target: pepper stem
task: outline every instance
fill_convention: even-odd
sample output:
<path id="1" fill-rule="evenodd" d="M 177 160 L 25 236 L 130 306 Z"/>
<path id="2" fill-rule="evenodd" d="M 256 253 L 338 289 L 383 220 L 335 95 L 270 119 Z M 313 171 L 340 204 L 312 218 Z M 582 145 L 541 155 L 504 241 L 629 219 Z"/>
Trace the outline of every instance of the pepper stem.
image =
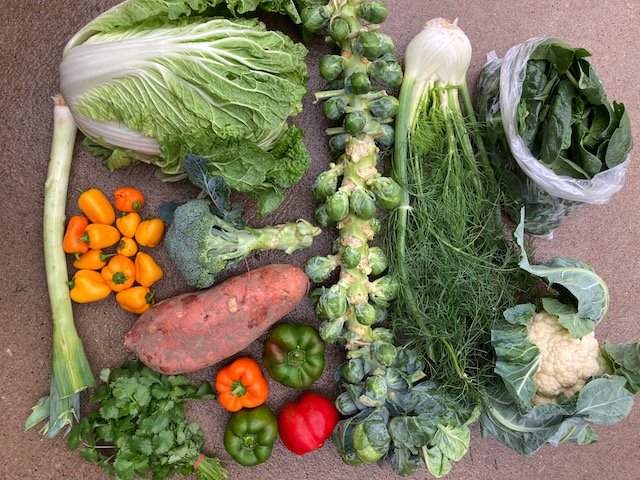
<path id="1" fill-rule="evenodd" d="M 247 392 L 247 388 L 240 380 L 236 380 L 232 382 L 231 387 L 231 394 L 235 397 L 240 397 L 244 396 Z"/>

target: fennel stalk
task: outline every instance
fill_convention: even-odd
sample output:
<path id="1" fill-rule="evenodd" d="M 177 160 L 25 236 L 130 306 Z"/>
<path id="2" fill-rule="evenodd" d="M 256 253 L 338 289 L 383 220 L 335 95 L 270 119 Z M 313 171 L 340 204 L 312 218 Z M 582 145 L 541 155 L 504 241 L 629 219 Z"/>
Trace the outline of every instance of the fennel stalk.
<path id="1" fill-rule="evenodd" d="M 72 305 L 67 284 L 68 278 L 66 259 L 62 244 L 64 232 L 65 208 L 70 171 L 77 128 L 70 111 L 61 96 L 55 96 L 54 101 L 54 126 L 48 174 L 45 186 L 45 194 L 43 224 L 44 255 L 47 282 L 53 321 L 53 336 L 52 371 L 50 394 L 39 400 L 25 424 L 25 430 L 31 428 L 47 418 L 48 422 L 41 431 L 50 438 L 55 437 L 66 425 L 70 426 L 79 416 L 79 396 L 84 390 L 95 385 L 95 380 L 82 344 L 74 325 Z"/>
<path id="2" fill-rule="evenodd" d="M 405 78 L 401 89 L 392 172 L 395 180 L 405 189 L 401 205 L 389 218 L 385 238 L 391 273 L 397 275 L 400 285 L 399 297 L 392 311 L 393 332 L 420 352 L 431 364 L 431 377 L 458 394 L 467 393 L 492 374 L 490 329 L 506 307 L 515 303 L 519 289 L 514 277 L 518 275 L 517 263 L 503 235 L 500 211 L 500 194 L 478 134 L 479 127 L 474 116 L 466 83 L 466 74 L 471 56 L 470 41 L 457 26 L 442 19 L 431 20 L 407 48 Z"/>

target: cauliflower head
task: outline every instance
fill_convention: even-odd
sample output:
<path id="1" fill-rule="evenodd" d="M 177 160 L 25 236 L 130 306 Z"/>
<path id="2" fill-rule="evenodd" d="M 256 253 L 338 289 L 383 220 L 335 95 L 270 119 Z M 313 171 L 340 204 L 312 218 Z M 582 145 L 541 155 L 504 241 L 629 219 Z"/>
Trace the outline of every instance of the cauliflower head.
<path id="1" fill-rule="evenodd" d="M 537 346 L 540 351 L 540 365 L 533 379 L 537 387 L 537 393 L 532 400 L 534 404 L 555 403 L 557 397 L 561 396 L 569 398 L 579 391 L 591 377 L 602 375 L 605 371 L 605 363 L 600 351 L 598 342 L 593 332 L 579 339 L 573 338 L 567 330 L 561 325 L 557 316 L 542 311 L 534 315 L 527 327 L 527 334 L 530 342 Z"/>

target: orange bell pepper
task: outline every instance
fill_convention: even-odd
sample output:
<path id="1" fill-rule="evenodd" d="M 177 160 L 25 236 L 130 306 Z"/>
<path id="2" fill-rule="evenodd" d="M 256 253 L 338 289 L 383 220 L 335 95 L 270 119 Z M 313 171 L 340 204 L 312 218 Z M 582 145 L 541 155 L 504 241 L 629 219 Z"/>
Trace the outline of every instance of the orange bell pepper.
<path id="1" fill-rule="evenodd" d="M 89 250 L 89 246 L 82 239 L 86 228 L 89 224 L 88 219 L 81 215 L 77 215 L 70 218 L 63 240 L 63 250 L 67 253 L 76 255 L 85 253 Z"/>
<path id="2" fill-rule="evenodd" d="M 152 219 L 141 222 L 136 231 L 135 236 L 138 245 L 145 247 L 154 248 L 159 245 L 164 234 L 164 222 L 158 218 L 154 218 Z"/>
<path id="3" fill-rule="evenodd" d="M 115 190 L 114 193 L 115 204 L 117 209 L 123 212 L 137 212 L 143 208 L 145 201 L 145 197 L 138 189 L 131 187 L 122 187 Z"/>
<path id="4" fill-rule="evenodd" d="M 216 379 L 215 386 L 218 393 L 218 398 L 222 406 L 229 411 L 234 412 L 241 410 L 243 408 L 253 408 L 263 404 L 267 399 L 269 391 L 268 383 L 261 371 L 260 367 L 256 361 L 247 357 L 243 357 L 236 360 L 229 365 L 219 370 Z"/>
<path id="5" fill-rule="evenodd" d="M 164 273 L 163 270 L 155 261 L 151 256 L 143 252 L 139 252 L 135 258 L 136 280 L 137 283 L 143 286 L 150 287 L 159 280 L 163 278 Z"/>
<path id="6" fill-rule="evenodd" d="M 81 211 L 94 223 L 108 225 L 112 225 L 115 220 L 115 212 L 113 207 L 105 195 L 98 189 L 92 188 L 82 193 L 78 199 L 78 205 Z"/>
<path id="7" fill-rule="evenodd" d="M 155 304 L 154 294 L 148 287 L 140 286 L 135 286 L 122 291 L 116 294 L 116 301 L 125 311 L 136 314 L 141 314 L 145 312 Z"/>
<path id="8" fill-rule="evenodd" d="M 119 292 L 127 289 L 131 287 L 135 281 L 135 266 L 133 260 L 121 255 L 115 255 L 101 271 L 102 276 L 109 287 L 115 292 Z"/>
<path id="9" fill-rule="evenodd" d="M 100 250 L 89 250 L 89 251 L 79 256 L 73 263 L 74 267 L 79 270 L 99 270 L 103 268 L 107 263 L 108 258 L 114 255 L 105 254 Z"/>
<path id="10" fill-rule="evenodd" d="M 116 249 L 117 254 L 127 257 L 131 257 L 135 256 L 138 251 L 138 247 L 135 241 L 131 238 L 123 237 L 120 241 L 117 246 L 117 251 Z"/>
<path id="11" fill-rule="evenodd" d="M 107 285 L 99 272 L 91 270 L 80 270 L 75 273 L 73 279 L 69 282 L 70 290 L 70 296 L 73 301 L 77 303 L 87 303 L 99 301 L 105 299 L 111 294 L 111 290 Z"/>
<path id="12" fill-rule="evenodd" d="M 81 237 L 81 240 L 87 243 L 89 248 L 95 250 L 101 250 L 117 244 L 121 237 L 120 232 L 114 227 L 109 225 L 94 223 L 87 226 L 85 230 L 85 234 Z"/>
<path id="13" fill-rule="evenodd" d="M 130 238 L 134 238 L 136 231 L 142 220 L 139 214 L 135 212 L 131 212 L 118 218 L 116 221 L 116 225 L 118 229 L 124 237 Z"/>

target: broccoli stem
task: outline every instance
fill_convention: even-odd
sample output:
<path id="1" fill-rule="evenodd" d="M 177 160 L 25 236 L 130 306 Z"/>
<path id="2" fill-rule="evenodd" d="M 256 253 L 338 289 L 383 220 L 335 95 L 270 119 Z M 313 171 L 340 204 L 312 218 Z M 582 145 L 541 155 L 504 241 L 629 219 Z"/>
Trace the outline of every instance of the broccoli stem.
<path id="1" fill-rule="evenodd" d="M 299 220 L 295 223 L 273 226 L 269 226 L 259 229 L 255 229 L 248 227 L 244 230 L 251 233 L 251 239 L 247 251 L 262 250 L 282 250 L 289 254 L 299 250 L 306 249 L 312 246 L 314 237 L 321 233 L 320 228 L 314 226 L 305 220 Z"/>

